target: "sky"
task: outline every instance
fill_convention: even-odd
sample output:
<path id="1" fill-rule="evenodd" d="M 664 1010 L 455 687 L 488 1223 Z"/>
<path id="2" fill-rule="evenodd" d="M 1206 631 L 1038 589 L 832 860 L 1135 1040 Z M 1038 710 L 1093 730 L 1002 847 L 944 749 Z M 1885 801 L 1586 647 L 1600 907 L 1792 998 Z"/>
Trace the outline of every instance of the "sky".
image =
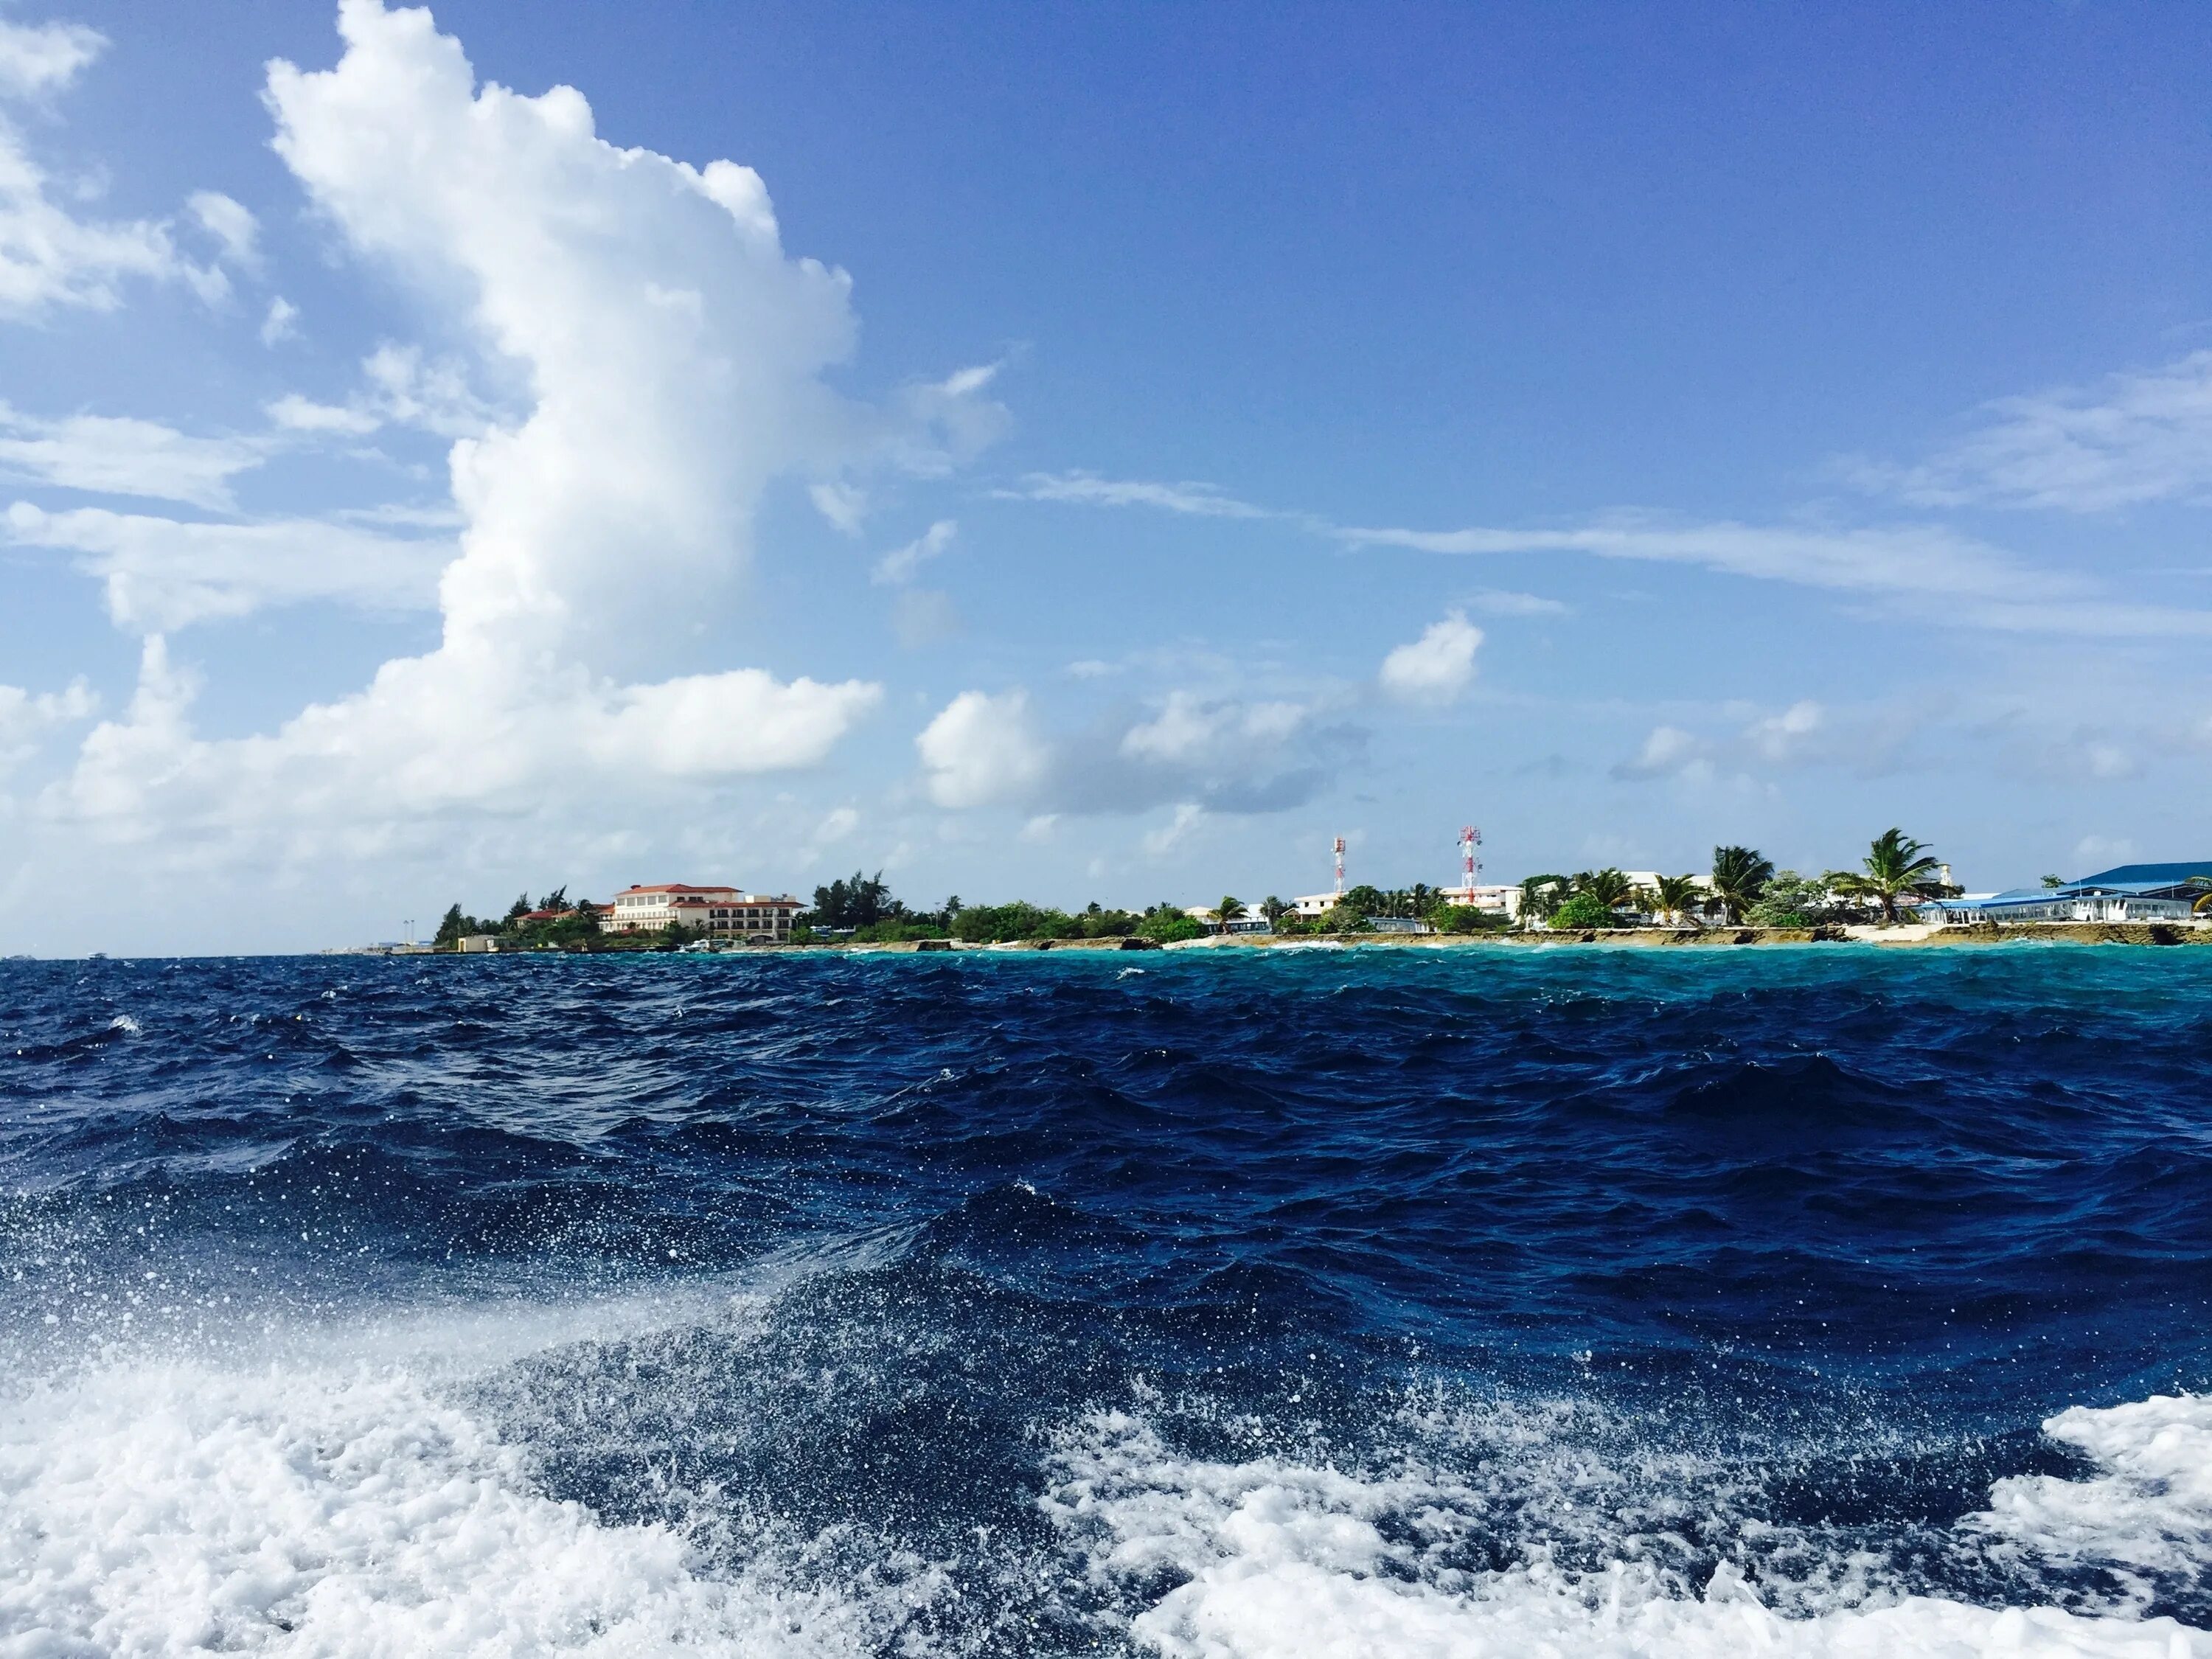
<path id="1" fill-rule="evenodd" d="M 2211 11 L 2184 5 L 848 5 L 240 0 L 222 7 L 0 9 L 0 953 L 300 951 L 429 933 L 443 909 L 672 880 L 799 893 L 860 867 L 912 902 L 1190 903 L 1324 890 L 1339 834 L 1354 882 L 1453 881 L 1461 825 L 1480 825 L 1488 878 L 1597 867 L 1701 871 L 1724 842 L 1807 872 L 1851 865 L 1893 823 L 1929 844 L 1972 890 L 2212 853 L 2212 556 Z"/>

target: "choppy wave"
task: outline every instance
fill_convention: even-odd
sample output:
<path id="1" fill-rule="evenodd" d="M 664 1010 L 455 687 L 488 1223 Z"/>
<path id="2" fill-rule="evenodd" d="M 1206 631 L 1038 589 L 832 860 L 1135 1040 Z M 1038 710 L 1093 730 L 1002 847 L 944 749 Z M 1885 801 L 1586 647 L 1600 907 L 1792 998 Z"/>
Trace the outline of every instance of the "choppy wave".
<path id="1" fill-rule="evenodd" d="M 937 961 L 0 965 L 0 1654 L 489 1652 L 836 1654 L 2212 1656 L 2212 1090 L 2200 1079 L 2212 981 L 2175 956 L 2092 951 L 1936 961 L 1797 953 L 1705 963 L 1311 956 L 1282 962 Z"/>

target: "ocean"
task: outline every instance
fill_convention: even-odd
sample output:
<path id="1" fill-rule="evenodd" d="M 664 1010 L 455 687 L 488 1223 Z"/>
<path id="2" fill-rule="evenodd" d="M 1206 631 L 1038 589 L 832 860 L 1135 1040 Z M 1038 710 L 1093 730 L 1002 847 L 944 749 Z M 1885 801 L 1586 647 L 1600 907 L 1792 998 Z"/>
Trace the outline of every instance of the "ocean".
<path id="1" fill-rule="evenodd" d="M 1449 1656 L 2212 1656 L 2212 951 L 2014 945 L 1990 949 L 1514 950 L 0 963 L 0 1655 L 310 1654 Z"/>

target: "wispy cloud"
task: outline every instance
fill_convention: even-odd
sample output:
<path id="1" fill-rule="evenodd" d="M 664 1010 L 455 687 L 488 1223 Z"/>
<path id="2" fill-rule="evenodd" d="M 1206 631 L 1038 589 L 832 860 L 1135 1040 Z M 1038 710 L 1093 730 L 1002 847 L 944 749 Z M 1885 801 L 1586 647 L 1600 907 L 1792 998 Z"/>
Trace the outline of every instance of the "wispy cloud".
<path id="1" fill-rule="evenodd" d="M 1732 711 L 1735 720 L 1751 717 L 1735 730 L 1709 736 L 1669 722 L 1653 726 L 1636 752 L 1610 767 L 1611 776 L 1622 781 L 1676 780 L 1702 787 L 1725 775 L 1747 784 L 1757 775 L 1787 769 L 1833 767 L 1870 776 L 1894 770 L 1909 744 L 1926 729 L 1936 712 L 1923 705 L 1899 706 L 1869 705 L 1839 711 L 1814 700 L 1802 699 L 1772 712 Z"/>
<path id="2" fill-rule="evenodd" d="M 2027 568 L 1988 544 L 1936 526 L 1829 529 L 1732 522 L 1678 523 L 1652 515 L 1620 514 L 1574 528 L 1535 530 L 1480 526 L 1440 532 L 1395 528 L 1346 528 L 1337 532 L 1346 544 L 1360 546 L 1394 546 L 1439 554 L 1478 555 L 1571 552 L 1606 558 L 1684 564 L 1732 574 L 1857 593 L 1903 597 L 1999 599 L 2018 604 L 2084 598 L 2094 590 L 2081 577 Z"/>
<path id="3" fill-rule="evenodd" d="M 328 600 L 380 611 L 434 608 L 439 573 L 455 556 L 451 541 L 389 536 L 314 520 L 284 520 L 251 523 L 196 523 L 88 508 L 52 514 L 19 501 L 5 513 L 5 533 L 14 543 L 73 552 L 83 571 L 103 580 L 111 617 L 120 626 L 143 632 L 169 632 L 199 622 L 245 616 L 267 607 Z"/>
<path id="4" fill-rule="evenodd" d="M 871 577 L 875 585 L 901 585 L 910 581 L 923 563 L 941 555 L 951 545 L 957 533 L 957 521 L 945 519 L 932 524 L 921 538 L 883 555 L 875 566 Z"/>
<path id="5" fill-rule="evenodd" d="M 2157 369 L 2114 374 L 2092 386 L 2059 387 L 1988 403 L 1968 434 L 1917 465 L 1897 465 L 1852 458 L 1838 464 L 1844 475 L 1860 486 L 1923 507 L 1989 506 L 2092 513 L 2159 500 L 2203 500 L 2212 494 L 2212 350 L 2200 350 Z"/>
<path id="6" fill-rule="evenodd" d="M 1556 599 L 1530 593 L 1504 590 L 1481 589 L 1467 595 L 1462 602 L 1465 609 L 1495 617 L 1565 616 L 1571 613 L 1571 607 Z"/>
<path id="7" fill-rule="evenodd" d="M 1753 580 L 1777 581 L 1862 597 L 1905 616 L 1925 615 L 1936 605 L 1946 626 L 2103 637 L 2194 637 L 2212 635 L 2212 611 L 2112 601 L 2088 576 L 2033 565 L 1986 541 L 1941 525 L 1923 523 L 1871 526 L 1686 520 L 1650 511 L 1620 511 L 1563 527 L 1468 526 L 1440 530 L 1378 526 L 1342 526 L 1306 514 L 1274 510 L 1230 495 L 1212 484 L 1114 479 L 1079 471 L 1028 476 L 1019 489 L 996 491 L 1002 497 L 1116 507 L 1142 507 L 1192 516 L 1284 522 L 1353 549 L 1391 547 L 1451 556 L 1555 553 L 1692 567 Z M 1568 606 L 1534 594 L 1484 589 L 1465 600 L 1466 609 L 1498 615 L 1565 614 Z"/>
<path id="8" fill-rule="evenodd" d="M 133 495 L 178 501 L 210 510 L 227 511 L 234 505 L 229 483 L 234 475 L 261 465 L 268 455 L 267 445 L 239 437 L 197 437 L 151 420 L 82 415 L 52 420 L 26 416 L 0 403 L 0 473 L 88 493 Z"/>
<path id="9" fill-rule="evenodd" d="M 1184 515 L 1235 520 L 1286 519 L 1297 517 L 1234 498 L 1211 483 L 1194 481 L 1169 483 L 1107 478 L 1079 469 L 1059 473 L 1034 473 L 1025 476 L 1018 487 L 994 491 L 1000 498 L 1064 502 L 1106 507 L 1146 507 Z"/>

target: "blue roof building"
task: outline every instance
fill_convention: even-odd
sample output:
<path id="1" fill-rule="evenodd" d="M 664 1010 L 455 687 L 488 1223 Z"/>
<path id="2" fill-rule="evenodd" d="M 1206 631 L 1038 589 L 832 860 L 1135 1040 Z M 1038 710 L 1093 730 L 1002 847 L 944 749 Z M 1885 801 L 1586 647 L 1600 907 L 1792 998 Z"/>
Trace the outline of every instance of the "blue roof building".
<path id="1" fill-rule="evenodd" d="M 1922 919 L 1934 922 L 2037 922 L 2176 921 L 2191 920 L 2197 902 L 2212 890 L 2212 859 L 2191 863 L 2142 864 L 2123 866 L 2057 886 L 2014 890 L 1989 896 L 1931 900 L 1920 908 Z"/>

